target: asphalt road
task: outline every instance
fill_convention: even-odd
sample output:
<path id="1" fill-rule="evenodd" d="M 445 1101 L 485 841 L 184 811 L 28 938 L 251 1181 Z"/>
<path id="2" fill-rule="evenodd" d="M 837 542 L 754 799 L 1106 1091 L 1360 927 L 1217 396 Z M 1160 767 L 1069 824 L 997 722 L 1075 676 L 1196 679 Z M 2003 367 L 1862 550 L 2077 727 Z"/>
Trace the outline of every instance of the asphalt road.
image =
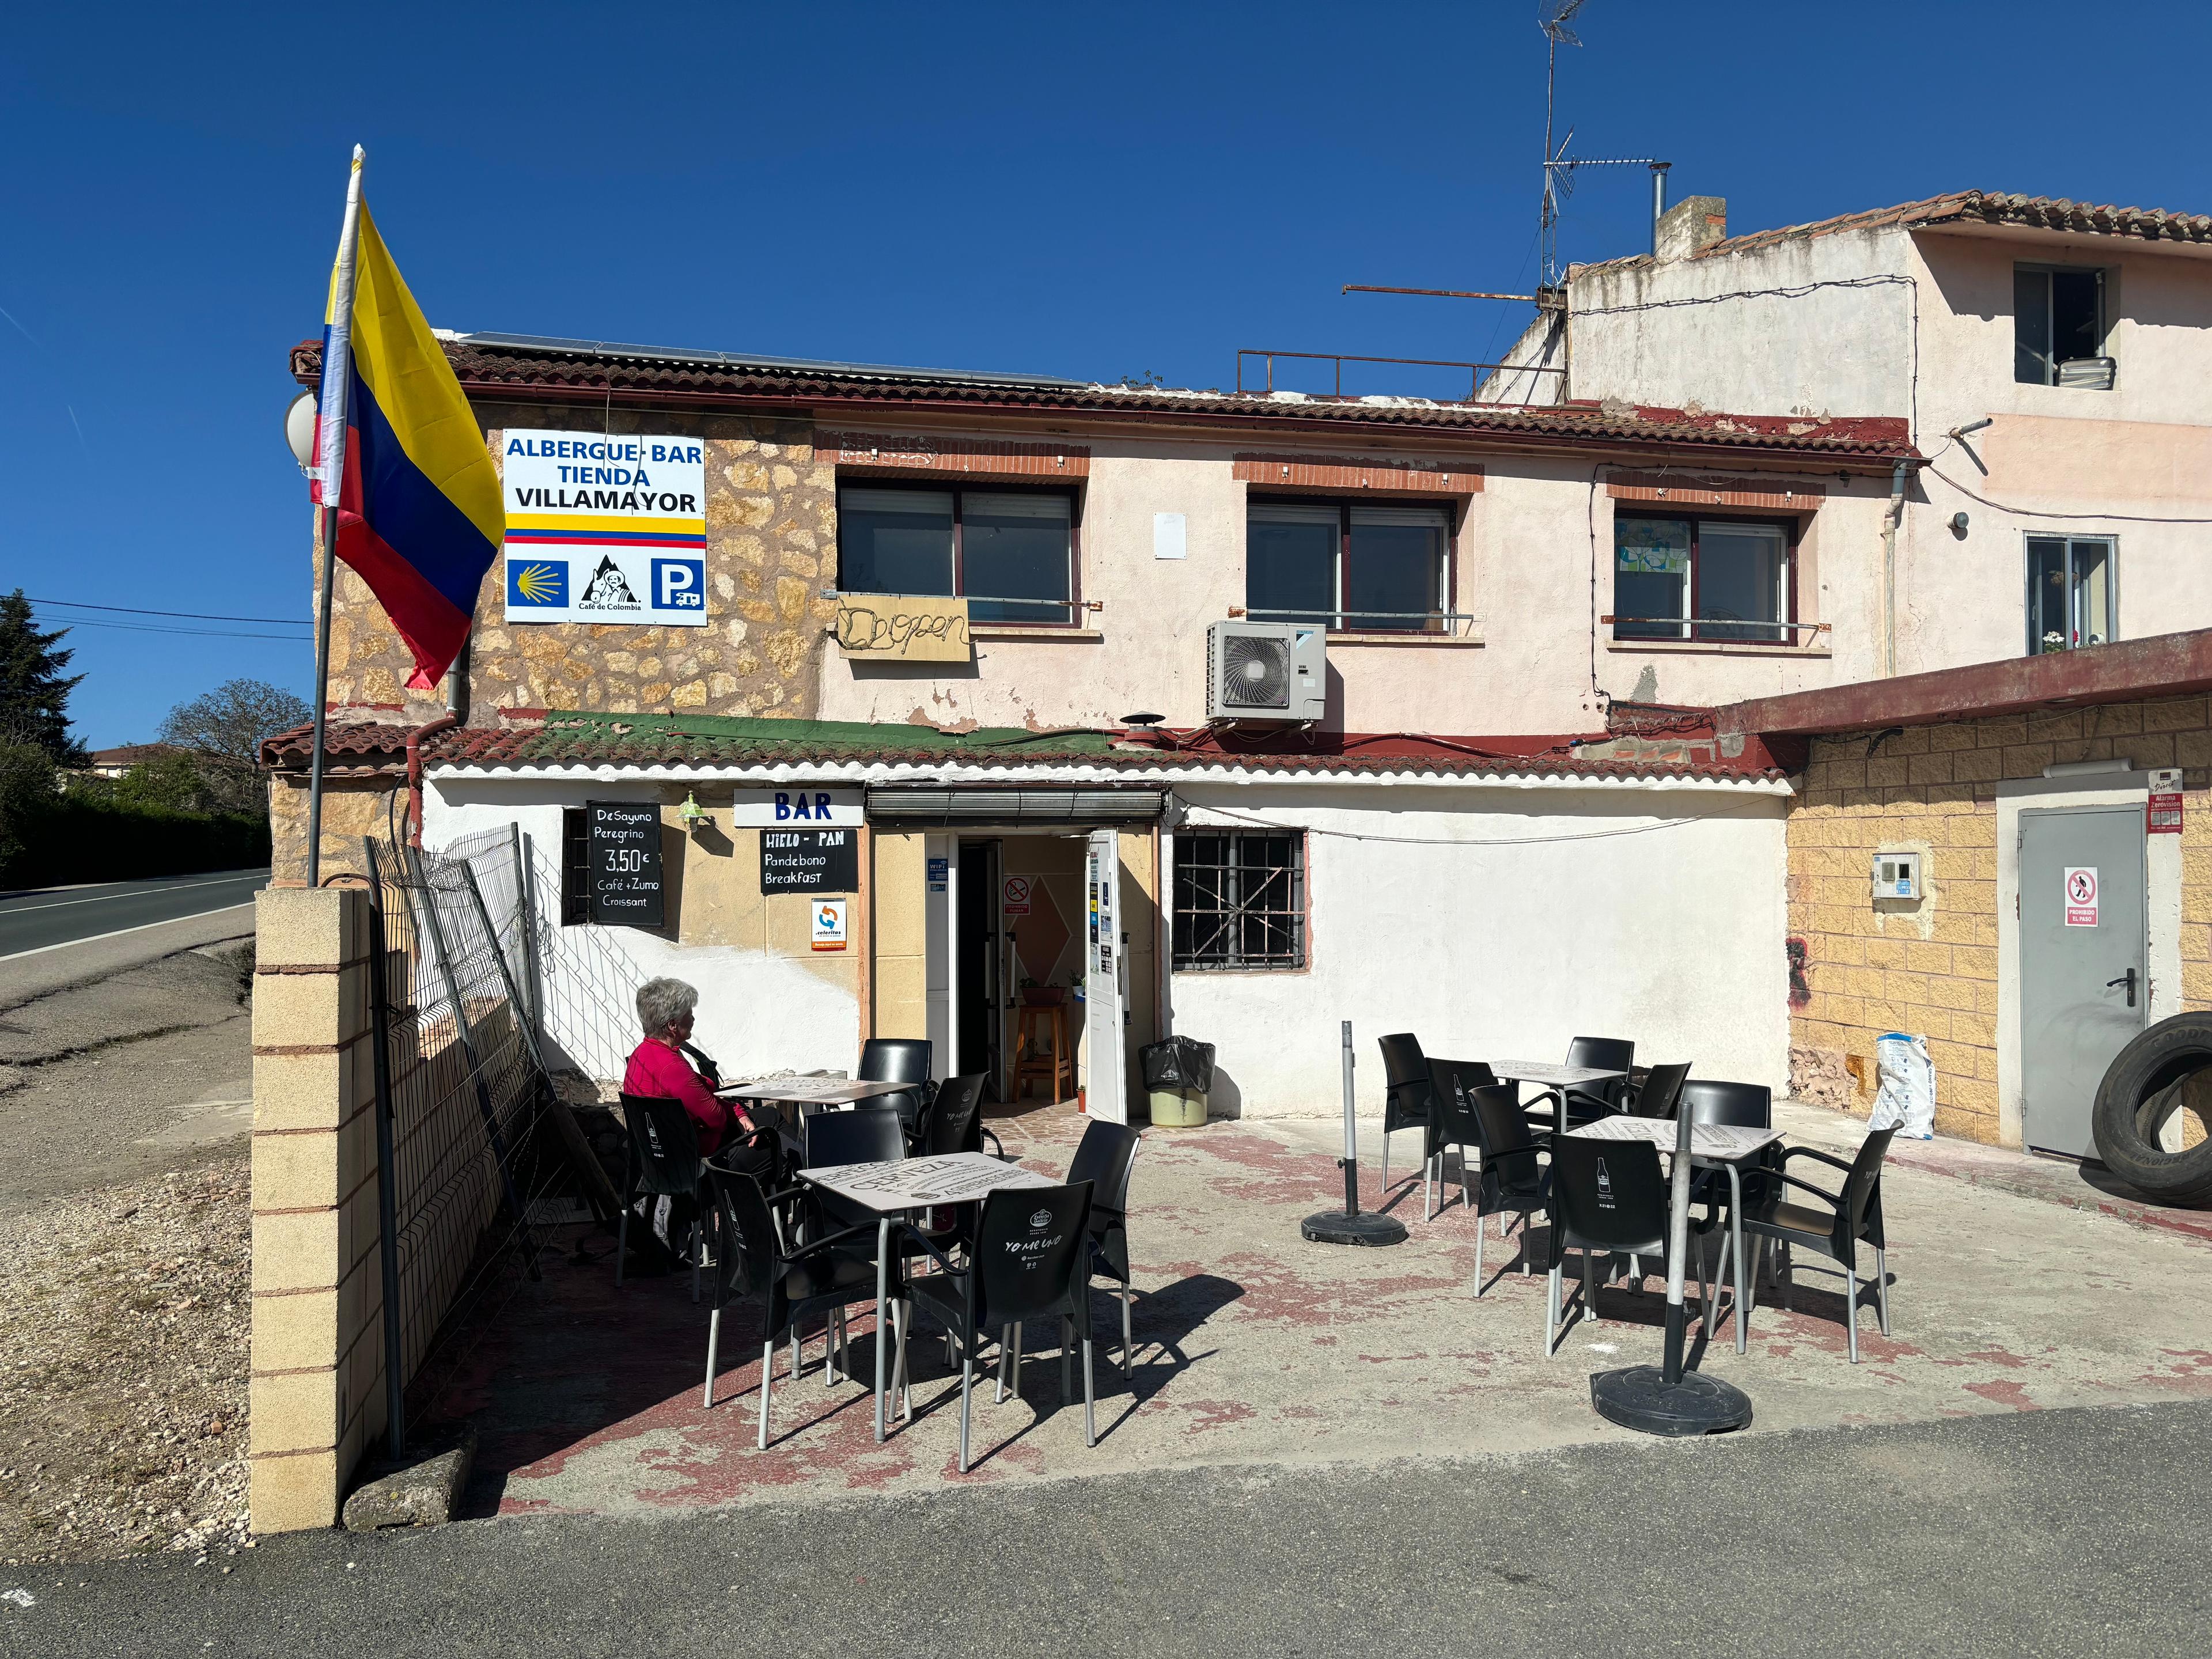
<path id="1" fill-rule="evenodd" d="M 538 1516 L 388 1534 L 299 1534 L 201 1563 L 185 1557 L 0 1572 L 0 1651 L 28 1655 L 1000 1655 L 1334 1656 L 1371 1652 L 1577 1655 L 2142 1655 L 2201 1652 L 2212 1617 L 2202 1523 L 2212 1465 L 2212 1402 L 1993 1415 L 1894 1428 L 1859 1428 L 1336 1468 L 1210 1468 L 998 1487 L 981 1483 L 925 1498 L 650 1513 L 628 1519 Z"/>
<path id="2" fill-rule="evenodd" d="M 0 898 L 0 960 L 33 951 L 251 903 L 254 894 L 267 884 L 270 872 L 266 869 L 213 872 L 98 885 L 16 892 Z"/>

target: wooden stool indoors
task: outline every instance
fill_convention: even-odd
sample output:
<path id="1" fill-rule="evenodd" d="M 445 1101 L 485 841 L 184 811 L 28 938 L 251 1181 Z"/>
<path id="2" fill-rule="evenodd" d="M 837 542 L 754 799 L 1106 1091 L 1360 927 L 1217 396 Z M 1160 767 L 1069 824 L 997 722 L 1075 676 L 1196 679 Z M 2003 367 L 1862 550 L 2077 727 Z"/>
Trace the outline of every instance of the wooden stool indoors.
<path id="1" fill-rule="evenodd" d="M 1074 1091 L 1073 1058 L 1068 1050 L 1065 1005 L 1039 1006 L 1024 1005 L 1017 1011 L 1017 1043 L 1016 1094 L 1018 1098 L 1032 1081 L 1042 1079 L 1049 1086 L 1054 1103 L 1071 1097 Z M 1040 1038 L 1048 1041 L 1049 1053 L 1041 1052 Z"/>

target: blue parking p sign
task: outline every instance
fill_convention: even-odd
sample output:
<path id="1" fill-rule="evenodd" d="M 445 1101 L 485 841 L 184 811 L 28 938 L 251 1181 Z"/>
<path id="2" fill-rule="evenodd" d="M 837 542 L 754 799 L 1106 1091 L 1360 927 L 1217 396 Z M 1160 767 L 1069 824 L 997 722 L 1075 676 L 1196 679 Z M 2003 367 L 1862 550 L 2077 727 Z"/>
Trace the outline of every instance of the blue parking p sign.
<path id="1" fill-rule="evenodd" d="M 653 609 L 699 611 L 704 609 L 703 561 L 656 558 L 652 561 L 651 574 Z"/>

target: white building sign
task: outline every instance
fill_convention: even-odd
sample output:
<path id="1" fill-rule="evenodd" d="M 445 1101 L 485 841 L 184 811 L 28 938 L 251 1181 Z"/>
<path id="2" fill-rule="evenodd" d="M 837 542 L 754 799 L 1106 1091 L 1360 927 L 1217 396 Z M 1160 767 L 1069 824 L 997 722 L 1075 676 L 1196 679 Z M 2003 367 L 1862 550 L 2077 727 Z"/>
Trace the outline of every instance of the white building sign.
<path id="1" fill-rule="evenodd" d="M 705 626 L 707 617 L 704 441 L 698 438 L 509 429 L 500 439 L 507 530 L 504 619 L 510 623 L 577 622 Z"/>

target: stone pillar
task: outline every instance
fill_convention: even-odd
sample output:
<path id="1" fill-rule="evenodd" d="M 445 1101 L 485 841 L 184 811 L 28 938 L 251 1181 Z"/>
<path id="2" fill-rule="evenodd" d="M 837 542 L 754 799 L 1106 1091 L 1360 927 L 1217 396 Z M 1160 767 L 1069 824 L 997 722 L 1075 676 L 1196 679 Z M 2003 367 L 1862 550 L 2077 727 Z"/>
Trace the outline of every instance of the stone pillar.
<path id="1" fill-rule="evenodd" d="M 364 1449 L 385 1427 L 372 1052 L 368 1006 L 369 895 L 361 888 L 267 889 L 257 899 L 257 965 L 253 1001 L 252 1258 L 249 1454 L 251 1527 L 258 1534 L 333 1525 L 345 1486 Z"/>

